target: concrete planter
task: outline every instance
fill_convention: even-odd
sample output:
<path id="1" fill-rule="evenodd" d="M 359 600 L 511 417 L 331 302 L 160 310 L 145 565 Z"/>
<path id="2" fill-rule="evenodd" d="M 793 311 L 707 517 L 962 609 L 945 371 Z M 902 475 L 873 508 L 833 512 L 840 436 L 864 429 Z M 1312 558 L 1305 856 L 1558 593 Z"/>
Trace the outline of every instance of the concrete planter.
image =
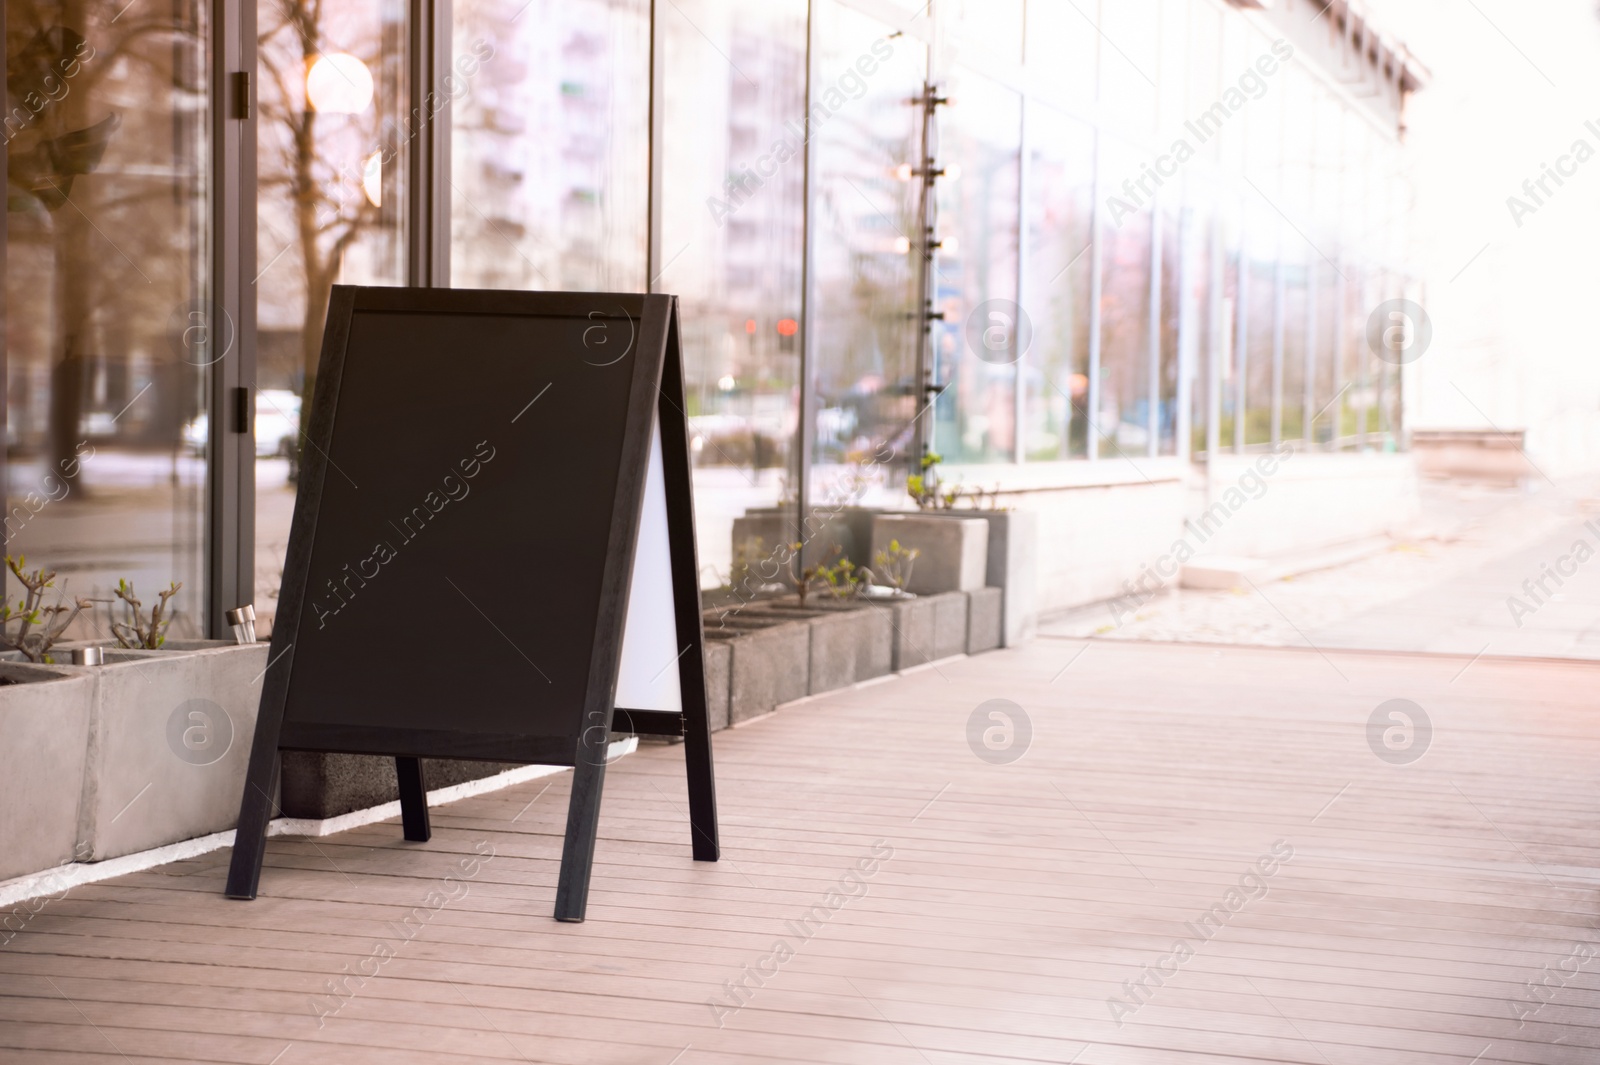
<path id="1" fill-rule="evenodd" d="M 923 511 L 924 516 L 937 519 L 981 519 L 988 524 L 984 585 L 1002 590 L 1002 621 L 1000 646 L 1013 647 L 1031 640 L 1036 633 L 1038 612 L 1036 592 L 1038 546 L 1037 517 L 1032 511 L 1011 510 L 1007 511 Z"/>
<path id="2" fill-rule="evenodd" d="M 801 553 L 803 566 L 831 562 L 836 554 L 832 549 L 837 545 L 845 556 L 860 564 L 870 557 L 873 518 L 879 512 L 872 508 L 845 506 L 836 511 L 826 507 L 816 507 L 806 512 L 809 520 Z M 780 545 L 791 543 L 796 539 L 795 512 L 793 508 L 749 508 L 744 515 L 734 520 L 732 532 L 732 559 L 749 553 L 759 540 L 761 557 L 771 557 Z M 785 579 L 780 575 L 774 579 L 781 581 Z"/>
<path id="3" fill-rule="evenodd" d="M 987 587 L 966 593 L 968 599 L 966 653 L 973 654 L 997 648 L 1002 645 L 1003 629 L 1003 590 L 997 587 Z"/>
<path id="4" fill-rule="evenodd" d="M 11 683 L 0 684 L 0 812 L 0 880 L 39 872 L 74 860 L 95 679 L 52 667 L 5 663 L 0 664 L 0 678 Z"/>
<path id="5" fill-rule="evenodd" d="M 103 667 L 63 667 L 90 680 L 94 690 L 78 819 L 78 860 L 99 861 L 228 829 L 235 825 L 253 736 L 269 645 L 208 642 L 176 643 L 161 651 L 107 651 Z"/>
<path id="6" fill-rule="evenodd" d="M 968 635 L 968 593 L 956 592 L 887 601 L 887 609 L 893 613 L 893 669 L 898 671 L 966 652 Z"/>
<path id="7" fill-rule="evenodd" d="M 893 630 L 890 613 L 859 600 L 840 600 L 824 595 L 810 597 L 804 609 L 792 599 L 763 605 L 760 609 L 778 616 L 805 617 L 810 627 L 808 694 L 815 694 L 847 687 L 857 682 L 886 675 L 893 670 Z"/>
<path id="8" fill-rule="evenodd" d="M 809 679 L 810 629 L 805 619 L 789 620 L 780 617 L 760 616 L 747 610 L 718 619 L 714 614 L 704 620 L 707 640 L 726 643 L 729 649 L 728 722 L 733 725 L 769 712 L 781 704 L 807 695 Z"/>
<path id="9" fill-rule="evenodd" d="M 904 548 L 913 548 L 920 552 L 912 567 L 910 580 L 904 590 L 920 596 L 956 591 L 970 591 L 984 587 L 986 582 L 989 525 L 979 518 L 944 517 L 913 514 L 879 514 L 872 520 L 872 559 L 896 540 Z"/>
<path id="10" fill-rule="evenodd" d="M 730 722 L 730 679 L 731 647 L 727 641 L 714 641 L 707 639 L 704 643 L 705 672 L 708 695 L 708 714 L 710 730 L 714 732 L 727 728 Z"/>
<path id="11" fill-rule="evenodd" d="M 903 526 L 897 527 L 901 541 L 924 551 L 913 568 L 913 584 L 908 590 L 921 595 L 953 590 L 977 591 L 986 586 L 1002 589 L 1001 646 L 1017 646 L 1033 638 L 1037 628 L 1038 516 L 1030 510 L 981 511 L 977 510 L 888 511 L 853 506 L 834 511 L 819 509 L 804 553 L 805 565 L 831 561 L 832 547 L 837 543 L 855 565 L 871 567 L 876 553 L 892 536 L 879 541 L 875 530 L 878 519 L 982 521 L 988 526 L 981 576 L 975 571 L 972 556 L 957 555 L 966 559 L 966 574 L 935 576 L 940 567 L 932 545 L 946 541 L 934 531 L 916 537 Z M 774 508 L 754 508 L 735 521 L 733 539 L 735 557 L 746 543 L 760 538 L 769 553 L 793 538 L 793 512 Z M 781 583 L 785 578 L 778 574 L 772 579 Z"/>

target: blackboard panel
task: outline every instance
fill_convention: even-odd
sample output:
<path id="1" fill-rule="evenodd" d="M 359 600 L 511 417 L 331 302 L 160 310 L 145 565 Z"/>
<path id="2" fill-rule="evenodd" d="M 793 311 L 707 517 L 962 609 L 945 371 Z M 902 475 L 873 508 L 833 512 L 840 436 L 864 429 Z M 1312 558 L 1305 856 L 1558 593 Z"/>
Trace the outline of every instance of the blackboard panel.
<path id="1" fill-rule="evenodd" d="M 570 764 L 583 713 L 635 359 L 621 354 L 638 321 L 614 300 L 597 299 L 560 316 L 388 311 L 357 304 L 350 322 L 302 607 L 294 644 L 282 744 L 403 754 L 382 733 L 417 732 L 419 752 Z"/>

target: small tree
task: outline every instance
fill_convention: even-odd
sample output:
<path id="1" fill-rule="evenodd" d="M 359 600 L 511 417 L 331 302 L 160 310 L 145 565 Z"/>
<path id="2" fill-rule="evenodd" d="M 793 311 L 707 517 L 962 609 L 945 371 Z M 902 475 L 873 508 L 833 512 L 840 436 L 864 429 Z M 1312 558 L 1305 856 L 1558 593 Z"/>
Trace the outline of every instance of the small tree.
<path id="1" fill-rule="evenodd" d="M 804 545 L 801 541 L 790 544 L 793 554 L 788 574 L 789 581 L 795 588 L 799 602 L 802 606 L 806 603 L 808 592 L 820 582 L 830 583 L 826 575 L 829 568 L 820 561 L 808 567 L 803 567 L 801 556 Z M 842 545 L 835 544 L 829 554 L 842 555 Z"/>
<path id="2" fill-rule="evenodd" d="M 28 660 L 38 663 L 51 663 L 50 651 L 55 643 L 82 611 L 94 607 L 90 599 L 78 597 L 68 606 L 64 588 L 59 592 L 57 605 L 42 607 L 45 591 L 52 587 L 56 572 L 37 569 L 30 573 L 24 572 L 25 556 L 6 556 L 5 562 L 10 571 L 25 588 L 25 596 L 14 606 L 8 601 L 0 602 L 0 642 L 6 649 L 20 651 Z"/>
<path id="3" fill-rule="evenodd" d="M 909 583 L 914 562 L 920 555 L 919 549 L 902 547 L 897 538 L 891 540 L 886 549 L 878 551 L 874 558 L 876 572 L 884 578 L 897 594 L 904 594 Z"/>
<path id="4" fill-rule="evenodd" d="M 115 594 L 127 607 L 128 623 L 111 622 L 111 629 L 121 647 L 154 650 L 164 645 L 166 630 L 172 619 L 164 616 L 168 602 L 182 587 L 182 582 L 172 582 L 168 589 L 159 592 L 159 602 L 151 608 L 148 623 L 142 616 L 142 605 L 131 582 L 120 578 Z"/>

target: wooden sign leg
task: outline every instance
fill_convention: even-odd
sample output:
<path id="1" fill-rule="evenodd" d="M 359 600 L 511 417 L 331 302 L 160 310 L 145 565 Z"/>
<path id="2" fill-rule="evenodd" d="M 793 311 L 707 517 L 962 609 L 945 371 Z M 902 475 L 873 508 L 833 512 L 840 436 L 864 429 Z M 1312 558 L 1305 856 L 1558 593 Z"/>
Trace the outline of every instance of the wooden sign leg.
<path id="1" fill-rule="evenodd" d="M 255 899 L 264 858 L 267 825 L 275 811 L 273 796 L 276 789 L 281 757 L 275 743 L 264 744 L 257 742 L 251 752 L 225 893 L 228 898 L 246 900 Z"/>
<path id="2" fill-rule="evenodd" d="M 431 838 L 426 789 L 420 758 L 411 757 L 395 757 L 402 814 L 403 835 L 407 841 L 426 842 Z"/>
<path id="3" fill-rule="evenodd" d="M 587 743 L 579 742 L 579 758 L 574 769 L 568 819 L 556 894 L 555 919 L 564 922 L 580 922 L 585 919 L 588 891 L 592 870 L 606 765 L 605 761 L 609 732 L 607 728 L 594 751 Z"/>
<path id="4" fill-rule="evenodd" d="M 693 491 L 676 306 L 673 302 L 663 376 L 657 406 L 662 445 L 674 602 L 678 642 L 690 649 L 677 660 L 685 734 L 685 756 L 694 860 L 717 861 L 720 855 L 707 690 L 704 667 L 704 639 L 692 500 Z"/>
<path id="5" fill-rule="evenodd" d="M 694 860 L 715 862 L 720 858 L 720 851 L 710 729 L 702 666 L 699 673 L 699 687 L 684 686 L 684 748 L 692 838 L 692 852 Z"/>

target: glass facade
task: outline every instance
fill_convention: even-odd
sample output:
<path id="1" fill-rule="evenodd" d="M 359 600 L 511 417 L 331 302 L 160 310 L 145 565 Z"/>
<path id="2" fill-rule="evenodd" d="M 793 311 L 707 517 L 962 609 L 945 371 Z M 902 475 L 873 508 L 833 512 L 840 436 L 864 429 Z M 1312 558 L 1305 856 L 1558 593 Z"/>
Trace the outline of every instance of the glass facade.
<path id="1" fill-rule="evenodd" d="M 670 81 L 663 108 L 664 183 L 659 274 L 653 287 L 680 296 L 696 507 L 702 569 L 713 584 L 729 571 L 732 522 L 750 508 L 775 506 L 792 491 L 798 451 L 803 244 L 805 220 L 806 4 L 801 0 L 752 5 L 732 0 L 685 0 L 666 8 L 662 44 L 667 68 L 678 72 Z"/>
<path id="2" fill-rule="evenodd" d="M 808 375 L 810 452 L 808 504 L 893 498 L 897 468 L 875 465 L 878 445 L 885 442 L 901 456 L 910 450 L 915 420 L 926 416 L 918 380 L 919 286 L 923 283 L 920 162 L 923 132 L 921 97 L 928 70 L 928 43 L 834 0 L 819 0 L 812 6 L 817 46 L 810 118 L 814 192 L 809 206 Z M 849 473 L 866 468 L 866 495 L 854 496 Z"/>
<path id="3" fill-rule="evenodd" d="M 218 630 L 201 589 L 235 566 L 239 598 L 272 613 L 329 286 L 338 283 L 668 292 L 680 295 L 704 583 L 727 579 L 731 522 L 750 509 L 849 502 L 908 506 L 903 484 L 925 446 L 976 487 L 1117 463 L 1267 447 L 1394 448 L 1401 442 L 1400 375 L 1365 344 L 1365 312 L 1383 299 L 1410 293 L 1393 97 L 1352 96 L 1324 52 L 1354 64 L 1354 43 L 1297 39 L 1290 23 L 1213 0 L 936 0 L 932 5 L 854 0 L 474 0 L 290 0 L 245 11 L 237 0 L 178 6 L 154 24 L 106 5 L 7 0 L 8 178 L 5 353 L 8 547 L 69 574 L 71 593 L 104 595 L 117 577 L 186 584 L 175 631 Z M 229 380 L 254 389 L 253 464 L 220 464 L 213 407 Z M 252 76 L 248 108 L 228 95 L 237 56 Z M 230 254 L 244 264 L 234 297 L 214 274 Z M 251 216 L 230 244 L 233 206 Z"/>
<path id="4" fill-rule="evenodd" d="M 174 580 L 184 588 L 171 602 L 173 636 L 194 636 L 203 628 L 207 541 L 208 389 L 213 366 L 236 350 L 235 324 L 216 312 L 207 255 L 213 196 L 207 79 L 211 32 L 205 6 L 179 3 L 156 15 L 122 14 L 115 5 L 9 1 L 6 14 L 8 195 L 5 233 L 6 553 L 58 574 L 54 589 L 68 598 L 110 599 L 119 579 L 128 579 L 147 602 Z M 21 585 L 8 575 L 10 598 L 20 597 Z M 108 611 L 95 611 L 101 636 Z"/>
<path id="5" fill-rule="evenodd" d="M 443 107 L 449 108 L 449 187 L 450 280 L 455 287 L 607 291 L 637 291 L 645 287 L 648 206 L 650 11 L 648 0 L 476 0 L 452 5 L 453 78 L 444 82 Z"/>

